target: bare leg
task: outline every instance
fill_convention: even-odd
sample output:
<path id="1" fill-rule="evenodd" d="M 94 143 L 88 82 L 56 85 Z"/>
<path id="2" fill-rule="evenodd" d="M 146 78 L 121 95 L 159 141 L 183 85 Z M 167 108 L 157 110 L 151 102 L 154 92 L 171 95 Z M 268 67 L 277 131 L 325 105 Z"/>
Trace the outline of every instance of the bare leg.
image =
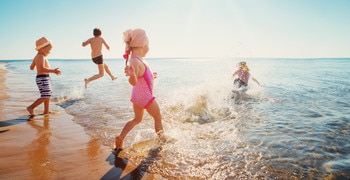
<path id="1" fill-rule="evenodd" d="M 133 104 L 134 114 L 135 115 L 134 119 L 131 120 L 126 123 L 122 131 L 119 136 L 118 135 L 115 139 L 116 148 L 123 149 L 123 143 L 124 139 L 129 132 L 138 124 L 142 121 L 143 116 L 144 112 L 144 109 L 137 106 L 138 105 Z"/>
<path id="2" fill-rule="evenodd" d="M 147 112 L 153 117 L 154 121 L 155 132 L 156 132 L 161 141 L 166 141 L 166 140 L 163 133 L 162 118 L 160 111 L 159 105 L 158 104 L 156 100 L 155 99 L 147 109 Z"/>
<path id="3" fill-rule="evenodd" d="M 44 102 L 46 98 L 40 98 L 38 99 L 34 102 L 34 103 L 27 107 L 27 110 L 30 114 L 32 116 L 36 115 L 35 111 L 34 110 L 35 108 Z"/>
<path id="4" fill-rule="evenodd" d="M 44 103 L 44 113 L 42 114 L 49 114 L 50 112 L 50 98 L 45 98 Z"/>
<path id="5" fill-rule="evenodd" d="M 104 64 L 104 68 L 107 73 L 111 78 L 113 80 L 114 80 L 118 78 L 113 75 L 112 74 L 109 69 L 108 65 L 105 63 Z"/>
<path id="6" fill-rule="evenodd" d="M 88 84 L 92 81 L 100 78 L 104 76 L 104 65 L 102 64 L 98 64 L 98 66 L 99 74 L 97 74 L 87 79 L 84 79 L 85 83 L 85 89 L 87 89 Z"/>

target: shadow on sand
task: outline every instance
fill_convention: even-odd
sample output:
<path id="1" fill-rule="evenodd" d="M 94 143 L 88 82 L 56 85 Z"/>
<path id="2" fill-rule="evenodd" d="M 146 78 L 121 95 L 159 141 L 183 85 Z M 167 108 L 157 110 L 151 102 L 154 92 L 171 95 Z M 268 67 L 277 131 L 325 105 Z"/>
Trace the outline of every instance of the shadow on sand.
<path id="1" fill-rule="evenodd" d="M 16 125 L 18 124 L 25 123 L 31 120 L 32 116 L 21 116 L 15 119 L 12 119 L 8 120 L 0 121 L 0 127 L 4 127 Z M 8 129 L 4 130 L 1 130 L 0 133 L 8 132 L 10 130 Z"/>
<path id="2" fill-rule="evenodd" d="M 154 160 L 157 156 L 161 150 L 160 146 L 159 148 L 153 149 L 149 152 L 148 156 L 143 160 L 141 162 L 136 168 L 133 164 L 129 163 L 129 160 L 126 158 L 122 158 L 118 157 L 120 151 L 117 151 L 114 156 L 114 154 L 110 154 L 106 161 L 109 161 L 111 165 L 114 164 L 114 167 L 107 172 L 101 179 L 104 180 L 118 179 L 123 180 L 139 180 L 143 178 L 146 174 L 149 166 Z"/>

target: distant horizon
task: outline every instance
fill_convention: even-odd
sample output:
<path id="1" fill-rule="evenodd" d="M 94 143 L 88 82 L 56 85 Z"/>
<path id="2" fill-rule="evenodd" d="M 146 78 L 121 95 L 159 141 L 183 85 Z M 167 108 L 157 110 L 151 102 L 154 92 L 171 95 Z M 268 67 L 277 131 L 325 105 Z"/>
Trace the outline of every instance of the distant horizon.
<path id="1" fill-rule="evenodd" d="M 252 59 L 250 60 L 257 59 L 271 59 L 271 60 L 275 59 L 279 59 L 284 60 L 282 59 L 290 60 L 294 60 L 292 59 L 298 60 L 317 59 L 350 59 L 350 57 L 316 57 L 312 58 L 312 57 L 302 58 L 298 58 L 278 57 L 274 57 L 270 58 L 266 57 L 151 57 L 147 58 L 146 56 L 145 60 L 150 59 Z M 49 58 L 48 56 L 49 61 L 53 60 L 82 60 L 91 61 L 91 58 Z M 15 61 L 29 61 L 33 59 L 28 59 L 20 58 L 18 59 L 0 59 L 0 62 Z M 125 60 L 122 58 L 103 58 L 106 60 Z"/>

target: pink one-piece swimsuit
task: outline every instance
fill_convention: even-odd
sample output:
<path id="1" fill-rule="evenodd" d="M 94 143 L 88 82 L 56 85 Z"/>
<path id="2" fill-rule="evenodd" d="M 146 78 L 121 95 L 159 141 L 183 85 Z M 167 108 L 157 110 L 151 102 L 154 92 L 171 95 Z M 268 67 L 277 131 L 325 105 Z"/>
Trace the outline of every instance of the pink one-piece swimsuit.
<path id="1" fill-rule="evenodd" d="M 131 98 L 131 102 L 142 108 L 146 108 L 153 102 L 155 98 L 153 95 L 153 75 L 149 67 L 140 59 L 136 57 L 137 59 L 143 63 L 145 67 L 145 71 L 143 75 L 140 78 L 139 76 L 135 86 L 133 86 Z"/>

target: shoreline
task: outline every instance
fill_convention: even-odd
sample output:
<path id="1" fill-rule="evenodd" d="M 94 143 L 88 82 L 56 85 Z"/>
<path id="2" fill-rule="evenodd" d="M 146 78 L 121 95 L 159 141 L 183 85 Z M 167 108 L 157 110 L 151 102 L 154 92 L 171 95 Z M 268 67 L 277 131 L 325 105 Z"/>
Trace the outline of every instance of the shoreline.
<path id="1" fill-rule="evenodd" d="M 5 118 L 2 116 L 4 116 L 3 109 L 4 108 L 3 105 L 2 101 L 10 97 L 4 92 L 2 91 L 8 88 L 4 85 L 5 79 L 4 75 L 5 76 L 7 72 L 7 70 L 6 70 L 1 67 L 4 63 L 1 63 L 0 61 L 0 119 L 1 119 Z"/>
<path id="2" fill-rule="evenodd" d="M 116 167 L 115 157 L 112 153 L 109 147 L 104 146 L 97 140 L 92 138 L 86 134 L 83 127 L 73 122 L 73 116 L 66 113 L 64 109 L 51 103 L 51 110 L 55 113 L 47 115 L 38 115 L 30 118 L 25 110 L 29 103 L 25 101 L 21 102 L 17 101 L 6 93 L 12 90 L 6 86 L 6 71 L 0 63 L 0 154 L 1 159 L 0 164 L 0 179 L 110 179 L 134 177 L 135 166 L 127 164 L 124 168 Z M 153 174 L 143 173 L 141 179 L 155 178 Z M 11 104 L 15 104 L 15 106 L 7 107 L 4 113 L 4 102 Z"/>

